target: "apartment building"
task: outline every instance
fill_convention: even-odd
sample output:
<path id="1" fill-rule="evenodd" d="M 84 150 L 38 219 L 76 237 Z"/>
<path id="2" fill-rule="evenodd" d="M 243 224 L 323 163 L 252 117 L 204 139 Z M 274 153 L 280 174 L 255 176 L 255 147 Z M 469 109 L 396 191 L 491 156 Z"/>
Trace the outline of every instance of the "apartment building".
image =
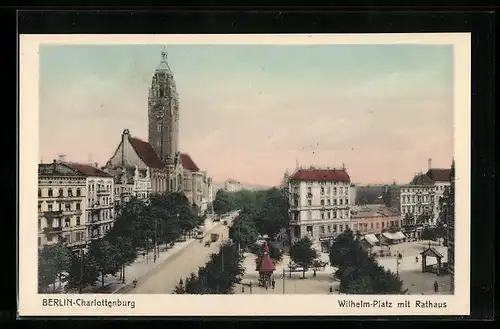
<path id="1" fill-rule="evenodd" d="M 351 198 L 350 188 L 351 188 L 350 178 L 344 167 L 340 169 L 328 167 L 324 168 L 319 168 L 311 167 L 309 168 L 299 168 L 289 177 L 290 227 L 290 239 L 292 243 L 306 236 L 324 245 L 328 245 L 338 234 L 348 229 L 350 220 L 350 206 L 355 202 Z"/>
<path id="2" fill-rule="evenodd" d="M 85 246 L 87 242 L 87 232 L 85 219 L 86 199 L 86 176 L 82 173 L 64 163 L 60 163 L 55 161 L 52 163 L 38 165 L 38 247 L 60 243 L 63 243 L 71 247 L 78 247 Z"/>
<path id="3" fill-rule="evenodd" d="M 54 160 L 51 164 L 39 164 L 38 173 L 38 211 L 39 215 L 38 228 L 38 243 L 39 247 L 50 244 L 62 243 L 71 247 L 80 248 L 86 246 L 92 239 L 101 238 L 111 228 L 114 221 L 114 196 L 113 177 L 95 166 Z"/>
<path id="4" fill-rule="evenodd" d="M 140 200 L 147 201 L 152 194 L 152 190 L 150 172 L 149 168 L 143 169 L 139 169 L 137 165 L 135 168 L 131 167 L 126 167 L 104 168 L 103 170 L 113 176 L 114 180 L 114 202 L 116 209 L 117 209 L 127 202 L 133 197 L 135 197 Z"/>

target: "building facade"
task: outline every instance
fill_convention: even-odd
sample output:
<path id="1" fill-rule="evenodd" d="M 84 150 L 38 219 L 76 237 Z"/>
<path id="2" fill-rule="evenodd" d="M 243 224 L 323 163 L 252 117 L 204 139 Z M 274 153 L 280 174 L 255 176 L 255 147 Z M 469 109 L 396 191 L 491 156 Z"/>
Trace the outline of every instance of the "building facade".
<path id="1" fill-rule="evenodd" d="M 233 179 L 229 179 L 224 182 L 224 190 L 228 192 L 235 192 L 239 191 L 243 189 L 243 187 L 241 183 Z"/>
<path id="2" fill-rule="evenodd" d="M 101 237 L 112 227 L 114 220 L 114 212 L 113 205 L 114 193 L 113 177 L 92 165 L 55 161 L 50 164 L 39 164 L 38 211 L 39 215 L 38 228 L 38 247 L 59 243 L 76 248 L 83 248 L 93 239 Z"/>
<path id="3" fill-rule="evenodd" d="M 384 230 L 391 229 L 401 230 L 401 218 L 399 212 L 395 209 L 389 208 L 384 205 L 375 204 L 377 205 L 372 205 L 354 206 L 351 210 L 351 218 L 350 227 L 353 232 L 358 232 L 363 235 L 369 234 L 380 235 Z"/>
<path id="4" fill-rule="evenodd" d="M 350 221 L 350 208 L 353 202 L 350 198 L 350 189 L 351 185 L 349 176 L 345 169 L 327 168 L 299 168 L 290 176 L 289 183 L 290 221 L 290 239 L 292 243 L 306 236 L 317 242 L 328 243 L 338 234 L 348 229 Z"/>
<path id="5" fill-rule="evenodd" d="M 114 177 L 114 196 L 115 210 L 118 210 L 123 204 L 127 202 L 133 197 L 134 197 L 140 200 L 147 201 L 152 194 L 151 179 L 149 168 L 140 170 L 137 166 L 133 169 L 130 167 L 121 167 L 117 166 L 113 170 L 105 168 L 104 171 L 110 174 Z"/>

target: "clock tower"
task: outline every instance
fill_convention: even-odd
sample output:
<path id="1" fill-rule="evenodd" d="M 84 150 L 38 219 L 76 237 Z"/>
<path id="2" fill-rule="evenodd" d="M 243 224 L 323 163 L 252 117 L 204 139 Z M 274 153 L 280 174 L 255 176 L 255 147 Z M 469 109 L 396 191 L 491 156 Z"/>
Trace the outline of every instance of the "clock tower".
<path id="1" fill-rule="evenodd" d="M 148 99 L 148 116 L 149 126 L 148 130 L 149 142 L 161 160 L 167 165 L 173 165 L 177 156 L 178 152 L 179 118 L 179 103 L 174 78 L 167 61 L 167 53 L 165 49 L 161 52 L 161 60 L 153 76 Z"/>

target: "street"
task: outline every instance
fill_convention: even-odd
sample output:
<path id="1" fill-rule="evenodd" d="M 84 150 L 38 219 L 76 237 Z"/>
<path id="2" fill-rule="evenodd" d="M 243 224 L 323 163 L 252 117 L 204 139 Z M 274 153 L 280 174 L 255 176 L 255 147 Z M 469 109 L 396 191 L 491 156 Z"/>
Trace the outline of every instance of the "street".
<path id="1" fill-rule="evenodd" d="M 221 224 L 226 219 L 230 225 L 229 217 L 221 218 L 221 223 L 217 225 L 208 232 L 202 242 L 194 241 L 183 250 L 171 258 L 165 261 L 165 263 L 154 269 L 138 282 L 137 287 L 125 293 L 138 294 L 171 294 L 181 278 L 184 280 L 193 272 L 197 274 L 199 267 L 204 266 L 209 259 L 210 254 L 218 252 L 222 241 L 228 237 L 228 227 Z M 210 238 L 210 233 L 217 233 L 220 235 L 218 241 L 206 247 L 204 242 Z"/>

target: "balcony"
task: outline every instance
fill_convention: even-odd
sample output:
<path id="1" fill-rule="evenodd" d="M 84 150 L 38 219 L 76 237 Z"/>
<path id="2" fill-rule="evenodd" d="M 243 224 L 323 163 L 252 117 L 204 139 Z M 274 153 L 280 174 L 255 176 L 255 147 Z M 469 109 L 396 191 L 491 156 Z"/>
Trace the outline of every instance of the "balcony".
<path id="1" fill-rule="evenodd" d="M 61 232 L 62 231 L 62 227 L 60 226 L 56 227 L 45 227 L 43 228 L 43 232 L 46 234 L 56 234 Z"/>
<path id="2" fill-rule="evenodd" d="M 63 211 L 61 210 L 57 210 L 59 211 L 46 211 L 42 213 L 43 217 L 48 218 L 58 218 L 62 216 L 63 215 Z"/>
<path id="3" fill-rule="evenodd" d="M 98 188 L 97 193 L 98 196 L 109 195 L 112 193 L 110 192 L 112 191 L 103 189 L 99 189 Z"/>

